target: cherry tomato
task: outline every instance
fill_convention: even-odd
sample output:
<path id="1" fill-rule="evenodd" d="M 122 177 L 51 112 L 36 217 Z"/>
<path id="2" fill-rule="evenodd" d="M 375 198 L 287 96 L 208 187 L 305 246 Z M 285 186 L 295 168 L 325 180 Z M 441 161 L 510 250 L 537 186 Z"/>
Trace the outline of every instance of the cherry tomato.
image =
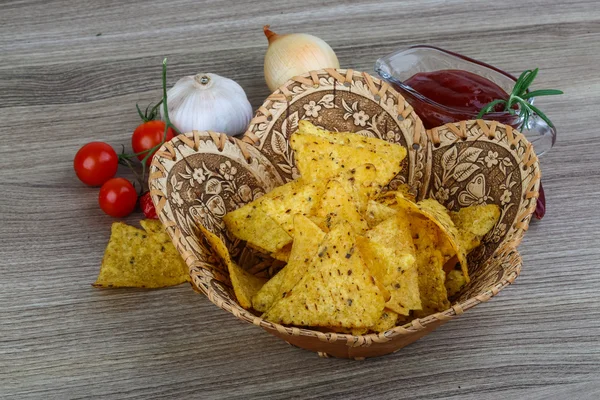
<path id="1" fill-rule="evenodd" d="M 99 186 L 103 184 L 116 174 L 118 166 L 118 156 L 112 147 L 106 143 L 102 142 L 90 142 L 82 147 L 76 154 L 74 160 L 74 169 L 78 178 L 84 183 L 90 186 Z"/>
<path id="2" fill-rule="evenodd" d="M 131 182 L 123 178 L 112 178 L 102 185 L 99 194 L 99 204 L 102 210 L 108 215 L 119 218 L 129 215 L 135 208 L 137 201 L 137 194 L 135 189 Z"/>
<path id="3" fill-rule="evenodd" d="M 145 192 L 140 198 L 140 206 L 146 218 L 151 219 L 158 219 L 156 212 L 155 207 L 150 196 L 150 192 Z"/>
<path id="4" fill-rule="evenodd" d="M 132 138 L 132 148 L 135 153 L 145 152 L 137 156 L 139 160 L 143 160 L 149 150 L 162 142 L 164 136 L 165 124 L 163 121 L 152 120 L 143 123 L 138 126 L 133 133 Z M 167 141 L 173 138 L 175 134 L 173 130 L 170 127 L 167 131 L 166 140 Z M 156 151 L 154 151 L 150 157 L 146 160 L 146 165 L 150 165 L 153 156 Z"/>

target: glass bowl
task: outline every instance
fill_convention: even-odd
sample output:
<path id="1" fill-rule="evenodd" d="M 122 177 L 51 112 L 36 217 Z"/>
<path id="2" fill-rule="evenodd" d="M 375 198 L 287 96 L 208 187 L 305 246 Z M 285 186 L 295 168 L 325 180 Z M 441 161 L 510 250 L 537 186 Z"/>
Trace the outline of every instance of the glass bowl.
<path id="1" fill-rule="evenodd" d="M 377 60 L 375 70 L 379 76 L 390 84 L 403 95 L 423 121 L 424 125 L 428 129 L 448 123 L 477 118 L 477 113 L 469 113 L 464 110 L 446 106 L 438 103 L 420 93 L 405 83 L 407 79 L 419 72 L 428 72 L 449 69 L 464 70 L 481 76 L 490 80 L 498 85 L 507 93 L 511 92 L 517 79 L 510 74 L 490 65 L 456 53 L 432 46 L 422 45 L 417 45 L 404 50 L 394 52 Z M 537 115 L 532 115 L 526 126 L 522 126 L 522 118 L 518 115 L 512 115 L 507 112 L 495 112 L 486 114 L 483 118 L 487 120 L 494 120 L 510 126 L 521 131 L 532 144 L 537 155 L 542 155 L 554 145 L 557 131 Z M 534 97 L 527 101 L 533 105 Z"/>

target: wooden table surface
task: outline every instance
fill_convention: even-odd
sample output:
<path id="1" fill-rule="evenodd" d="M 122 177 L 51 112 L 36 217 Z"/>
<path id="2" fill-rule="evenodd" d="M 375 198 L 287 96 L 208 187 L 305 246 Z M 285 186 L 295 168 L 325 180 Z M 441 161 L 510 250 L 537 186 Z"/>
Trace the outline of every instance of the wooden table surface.
<path id="1" fill-rule="evenodd" d="M 600 8 L 597 1 L 472 1 L 337 2 L 280 0 L 272 3 L 249 1 L 81 1 L 3 0 L 0 4 L 0 384 L 0 398 L 105 398 L 128 399 L 171 398 L 247 398 L 510 399 L 600 399 L 600 267 L 600 170 L 598 122 L 600 98 Z M 543 221 L 533 223 L 520 249 L 524 257 L 523 275 L 500 295 L 394 355 L 361 362 L 318 358 L 315 354 L 288 346 L 255 326 L 243 324 L 185 285 L 163 290 L 99 290 L 92 288 L 113 220 L 102 213 L 97 204 L 98 189 L 84 187 L 75 177 L 71 162 L 78 147 L 94 139 L 128 147 L 131 132 L 138 122 L 134 103 L 146 104 L 160 97 L 160 60 L 169 56 L 169 86 L 179 77 L 203 71 L 216 73 L 235 79 L 244 87 L 255 109 L 269 93 L 263 79 L 262 66 L 266 43 L 261 27 L 266 23 L 278 32 L 310 32 L 328 41 L 338 54 L 342 66 L 370 72 L 377 57 L 417 43 L 436 45 L 491 63 L 513 73 L 540 67 L 536 88 L 562 88 L 567 94 L 538 101 L 557 126 L 559 134 L 555 148 L 541 160 L 549 211 Z M 142 217 L 136 213 L 125 220 L 134 224 Z"/>

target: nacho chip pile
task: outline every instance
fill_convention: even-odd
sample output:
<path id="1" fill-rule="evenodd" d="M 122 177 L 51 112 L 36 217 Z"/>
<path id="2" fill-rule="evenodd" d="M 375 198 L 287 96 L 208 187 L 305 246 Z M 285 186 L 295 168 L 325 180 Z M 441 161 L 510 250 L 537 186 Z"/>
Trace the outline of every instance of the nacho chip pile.
<path id="1" fill-rule="evenodd" d="M 227 228 L 251 247 L 287 264 L 267 282 L 245 272 L 231 260 L 224 245 L 209 232 L 204 232 L 209 242 L 228 267 L 234 292 L 241 306 L 262 313 L 265 319 L 282 324 L 313 327 L 325 331 L 356 334 L 385 331 L 405 321 L 447 309 L 450 305 L 449 297 L 457 294 L 469 281 L 466 254 L 479 245 L 482 238 L 497 222 L 499 214 L 498 206 L 476 206 L 451 213 L 433 199 L 416 202 L 408 187 L 402 186 L 396 191 L 382 193 L 382 189 L 400 172 L 401 164 L 407 153 L 404 147 L 381 140 L 349 133 L 333 133 L 318 128 L 306 121 L 300 121 L 299 129 L 290 139 L 301 177 L 224 216 Z"/>

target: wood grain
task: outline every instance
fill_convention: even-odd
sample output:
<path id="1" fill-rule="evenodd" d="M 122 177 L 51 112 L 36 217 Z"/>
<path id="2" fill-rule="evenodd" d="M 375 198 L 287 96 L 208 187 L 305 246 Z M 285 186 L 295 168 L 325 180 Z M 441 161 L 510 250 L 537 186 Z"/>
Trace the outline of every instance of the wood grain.
<path id="1" fill-rule="evenodd" d="M 5 0 L 0 3 L 0 189 L 0 398 L 107 398 L 130 399 L 167 398 L 281 398 L 540 399 L 596 399 L 600 397 L 600 347 L 596 344 L 600 325 L 600 203 L 600 163 L 595 146 L 600 146 L 595 120 L 600 99 L 600 9 L 596 1 L 472 1 L 336 2 L 280 0 L 276 2 L 230 1 L 77 1 Z M 268 22 L 276 32 L 310 32 L 328 41 L 338 54 L 342 65 L 370 72 L 377 57 L 412 44 L 427 43 L 457 51 L 517 73 L 530 67 L 542 69 L 535 86 L 563 88 L 565 95 L 538 101 L 560 130 L 556 147 L 541 160 L 549 212 L 542 222 L 533 223 L 521 247 L 526 266 L 513 287 L 395 355 L 361 362 L 317 358 L 314 354 L 296 349 L 218 309 L 186 285 L 158 291 L 92 289 L 112 221 L 97 208 L 97 190 L 83 187 L 72 174 L 72 158 L 79 146 L 94 139 L 125 146 L 138 118 L 133 105 L 156 100 L 160 87 L 160 60 L 169 56 L 169 83 L 186 74 L 208 70 L 238 80 L 256 108 L 268 93 L 262 77 L 262 58 L 267 44 L 260 27 Z M 141 215 L 132 215 L 127 221 L 135 224 Z"/>

